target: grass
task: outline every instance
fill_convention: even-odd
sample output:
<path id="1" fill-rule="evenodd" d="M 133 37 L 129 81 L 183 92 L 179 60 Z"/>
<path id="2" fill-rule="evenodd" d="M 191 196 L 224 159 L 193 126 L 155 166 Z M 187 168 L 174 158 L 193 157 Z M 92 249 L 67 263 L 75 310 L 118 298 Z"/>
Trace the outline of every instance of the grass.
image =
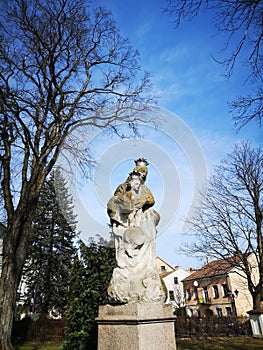
<path id="1" fill-rule="evenodd" d="M 15 346 L 15 350 L 61 350 L 62 348 L 62 343 L 51 343 L 53 342 L 47 343 L 29 342 L 19 346 Z"/>
<path id="2" fill-rule="evenodd" d="M 263 340 L 257 339 L 250 337 L 243 337 L 241 338 L 217 338 L 197 339 L 189 338 L 185 339 L 177 338 L 177 346 L 176 350 L 263 350 Z M 30 342 L 23 345 L 15 347 L 15 350 L 62 350 L 62 343 L 45 343 L 45 344 L 33 342 Z"/>
<path id="3" fill-rule="evenodd" d="M 263 350 L 263 340 L 259 339 L 255 339 L 251 337 L 243 337 L 241 338 L 218 338 L 196 339 L 177 339 L 177 350 Z"/>

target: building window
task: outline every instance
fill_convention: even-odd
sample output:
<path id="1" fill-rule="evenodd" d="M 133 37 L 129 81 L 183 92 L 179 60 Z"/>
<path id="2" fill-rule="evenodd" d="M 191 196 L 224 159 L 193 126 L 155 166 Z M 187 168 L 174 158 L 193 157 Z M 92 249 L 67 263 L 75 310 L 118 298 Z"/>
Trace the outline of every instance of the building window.
<path id="1" fill-rule="evenodd" d="M 191 294 L 190 289 L 187 289 L 186 292 L 186 299 L 189 300 L 191 299 Z"/>
<path id="2" fill-rule="evenodd" d="M 165 272 L 166 270 L 165 266 L 163 265 L 161 265 L 161 272 Z"/>
<path id="3" fill-rule="evenodd" d="M 178 284 L 178 277 L 174 277 L 174 284 Z"/>
<path id="4" fill-rule="evenodd" d="M 222 290 L 223 294 L 222 292 L 223 296 L 224 297 L 230 296 L 229 295 L 229 291 L 227 285 L 228 284 L 222 284 Z"/>
<path id="5" fill-rule="evenodd" d="M 227 316 L 232 316 L 232 311 L 231 307 L 226 307 L 226 312 Z"/>
<path id="6" fill-rule="evenodd" d="M 194 314 L 193 310 L 191 309 L 189 309 L 188 313 L 191 318 Z"/>
<path id="7" fill-rule="evenodd" d="M 208 291 L 207 287 L 203 287 L 203 297 L 205 302 L 208 302 L 209 300 Z"/>
<path id="8" fill-rule="evenodd" d="M 213 292 L 215 300 L 217 298 L 219 298 L 219 295 L 218 286 L 216 285 L 213 286 Z"/>
<path id="9" fill-rule="evenodd" d="M 169 291 L 169 297 L 170 301 L 174 301 L 175 300 L 174 295 L 174 291 Z"/>
<path id="10" fill-rule="evenodd" d="M 197 288 L 194 288 L 193 295 L 194 295 L 194 299 L 197 300 L 198 298 L 198 292 Z"/>
<path id="11" fill-rule="evenodd" d="M 216 309 L 218 317 L 222 317 L 223 315 L 221 307 L 217 307 Z"/>

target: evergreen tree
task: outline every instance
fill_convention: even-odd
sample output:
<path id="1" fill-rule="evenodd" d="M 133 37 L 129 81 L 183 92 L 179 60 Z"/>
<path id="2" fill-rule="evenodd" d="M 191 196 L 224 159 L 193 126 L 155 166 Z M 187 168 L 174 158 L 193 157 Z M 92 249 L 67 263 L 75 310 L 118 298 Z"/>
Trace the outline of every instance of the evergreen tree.
<path id="1" fill-rule="evenodd" d="M 34 240 L 29 249 L 28 258 L 25 265 L 23 279 L 25 282 L 28 290 L 27 297 L 27 306 L 31 302 L 31 310 L 40 313 L 47 313 L 51 311 L 54 315 L 64 313 L 67 302 L 69 279 L 70 272 L 77 249 L 74 245 L 74 239 L 77 237 L 75 216 L 73 212 L 72 198 L 69 194 L 66 186 L 66 182 L 63 178 L 59 170 L 55 170 L 45 183 L 41 192 L 32 227 Z"/>
<path id="2" fill-rule="evenodd" d="M 91 241 L 88 246 L 82 243 L 80 245 L 80 252 L 79 257 L 76 257 L 71 273 L 70 289 L 69 294 L 69 301 L 66 313 L 67 319 L 66 333 L 67 337 L 62 350 L 76 350 L 97 349 L 97 327 L 95 319 L 98 315 L 98 306 L 107 303 L 107 295 L 106 290 L 110 280 L 115 262 L 115 253 L 114 249 L 110 247 L 110 244 L 101 239 L 97 242 Z"/>

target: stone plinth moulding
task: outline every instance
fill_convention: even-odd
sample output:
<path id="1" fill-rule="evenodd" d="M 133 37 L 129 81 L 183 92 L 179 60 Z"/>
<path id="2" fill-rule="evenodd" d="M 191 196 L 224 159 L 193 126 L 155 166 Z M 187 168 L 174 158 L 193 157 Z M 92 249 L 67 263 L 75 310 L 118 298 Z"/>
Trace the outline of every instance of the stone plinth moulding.
<path id="1" fill-rule="evenodd" d="M 154 303 L 145 304 L 133 303 L 135 304 L 115 305 L 117 306 L 110 305 L 100 306 L 97 320 L 98 326 L 98 350 L 175 350 L 176 348 L 174 325 L 175 323 L 175 316 L 173 315 L 171 305 Z"/>
<path id="2" fill-rule="evenodd" d="M 261 309 L 257 310 L 252 310 L 248 312 L 251 326 L 252 330 L 252 333 L 254 338 L 259 338 L 263 339 L 263 310 Z"/>

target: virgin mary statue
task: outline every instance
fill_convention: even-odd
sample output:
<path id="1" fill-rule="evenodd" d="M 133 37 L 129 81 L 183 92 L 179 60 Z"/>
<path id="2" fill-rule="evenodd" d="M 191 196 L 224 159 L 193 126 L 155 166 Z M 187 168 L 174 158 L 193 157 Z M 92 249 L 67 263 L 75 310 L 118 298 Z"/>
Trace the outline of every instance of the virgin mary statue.
<path id="1" fill-rule="evenodd" d="M 164 285 L 160 279 L 156 263 L 156 237 L 157 231 L 156 227 L 160 219 L 159 214 L 153 208 L 154 202 L 154 198 L 151 192 L 145 183 L 146 177 L 148 171 L 147 167 L 148 163 L 143 157 L 135 161 L 136 166 L 130 174 L 124 183 L 119 186 L 107 204 L 107 211 L 110 218 L 114 238 L 116 257 L 116 266 L 113 271 L 110 283 L 107 290 L 110 303 L 114 304 L 135 303 L 163 303 L 166 299 L 166 293 Z"/>

